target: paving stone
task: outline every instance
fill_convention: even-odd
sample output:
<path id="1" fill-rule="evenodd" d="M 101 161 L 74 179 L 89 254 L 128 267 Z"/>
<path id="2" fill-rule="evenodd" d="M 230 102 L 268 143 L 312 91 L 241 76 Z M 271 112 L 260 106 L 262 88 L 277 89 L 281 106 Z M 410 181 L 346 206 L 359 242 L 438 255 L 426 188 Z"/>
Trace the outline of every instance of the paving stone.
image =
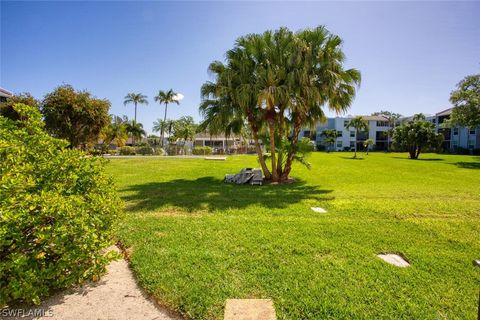
<path id="1" fill-rule="evenodd" d="M 396 254 L 378 254 L 377 256 L 384 261 L 395 266 L 404 268 L 409 266 L 411 265 L 400 256 Z"/>
<path id="2" fill-rule="evenodd" d="M 276 316 L 274 307 L 272 299 L 227 299 L 225 309 L 224 316 L 224 320 L 276 320 Z"/>
<path id="3" fill-rule="evenodd" d="M 324 209 L 320 207 L 311 207 L 311 211 L 312 210 L 315 212 L 320 213 L 324 213 L 328 212 Z"/>

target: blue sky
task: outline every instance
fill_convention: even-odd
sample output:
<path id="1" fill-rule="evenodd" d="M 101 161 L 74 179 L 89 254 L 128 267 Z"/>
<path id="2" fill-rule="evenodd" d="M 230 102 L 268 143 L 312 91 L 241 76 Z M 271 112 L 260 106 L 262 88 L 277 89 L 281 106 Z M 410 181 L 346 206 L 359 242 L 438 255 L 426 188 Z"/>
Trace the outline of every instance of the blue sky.
<path id="1" fill-rule="evenodd" d="M 1 0 L 0 86 L 15 92 L 29 92 L 39 99 L 62 83 L 68 83 L 79 89 L 87 89 L 97 97 L 109 99 L 112 103 L 111 113 L 133 117 L 133 107 L 123 107 L 123 97 L 130 92 L 142 92 L 149 97 L 150 105 L 139 107 L 138 118 L 150 132 L 153 120 L 163 116 L 163 108 L 154 102 L 153 97 L 160 89 L 172 89 L 186 96 L 179 106 L 169 106 L 169 118 L 191 115 L 199 121 L 200 86 L 208 79 L 207 68 L 210 61 L 223 59 L 225 51 L 232 47 L 237 36 L 286 26 L 293 30 L 324 25 L 332 32 L 343 38 L 348 67 L 358 68 L 362 72 L 363 82 L 349 114 L 367 114 L 384 108 L 407 115 L 420 112 L 435 113 L 449 106 L 448 97 L 455 84 L 466 75 L 480 72 L 480 2 L 177 2 L 67 2 L 18 2 Z"/>

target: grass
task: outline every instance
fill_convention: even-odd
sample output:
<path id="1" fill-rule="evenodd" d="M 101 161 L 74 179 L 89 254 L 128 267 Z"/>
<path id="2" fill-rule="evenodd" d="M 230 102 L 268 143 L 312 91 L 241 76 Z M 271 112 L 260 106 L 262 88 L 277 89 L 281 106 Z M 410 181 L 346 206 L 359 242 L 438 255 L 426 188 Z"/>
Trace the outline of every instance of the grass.
<path id="1" fill-rule="evenodd" d="M 119 236 L 125 245 L 132 248 L 131 265 L 143 287 L 165 305 L 189 317 L 197 319 L 222 319 L 225 298 L 273 298 L 278 319 L 473 319 L 476 314 L 480 274 L 472 265 L 472 260 L 480 258 L 480 157 L 422 154 L 420 160 L 407 160 L 405 154 L 372 153 L 368 156 L 362 155 L 363 161 L 350 161 L 348 153 L 315 153 L 310 157 L 311 171 L 299 166 L 294 167 L 293 176 L 298 182 L 292 185 L 236 186 L 222 183 L 223 174 L 237 172 L 240 168 L 258 166 L 253 156 L 234 156 L 224 162 L 199 159 L 140 158 L 111 160 L 109 170 L 115 176 L 128 216 L 121 229 Z M 411 267 L 403 269 L 389 265 L 377 258 L 376 253 L 400 253 L 411 263 Z M 328 214 L 318 214 L 310 210 L 311 205 L 327 208 Z"/>

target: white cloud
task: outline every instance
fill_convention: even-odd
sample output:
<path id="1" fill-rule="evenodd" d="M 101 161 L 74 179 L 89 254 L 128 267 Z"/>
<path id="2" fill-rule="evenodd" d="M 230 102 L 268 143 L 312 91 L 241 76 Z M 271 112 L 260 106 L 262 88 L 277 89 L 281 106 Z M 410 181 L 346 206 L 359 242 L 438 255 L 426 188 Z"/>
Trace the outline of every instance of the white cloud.
<path id="1" fill-rule="evenodd" d="M 183 100 L 184 96 L 183 94 L 179 93 L 178 93 L 174 96 L 174 100 L 180 101 Z"/>

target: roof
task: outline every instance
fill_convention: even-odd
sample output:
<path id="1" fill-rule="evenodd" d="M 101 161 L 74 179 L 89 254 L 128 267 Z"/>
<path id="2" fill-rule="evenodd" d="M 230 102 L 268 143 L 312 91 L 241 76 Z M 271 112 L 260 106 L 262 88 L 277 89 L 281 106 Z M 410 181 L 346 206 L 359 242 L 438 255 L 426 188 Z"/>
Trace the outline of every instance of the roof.
<path id="1" fill-rule="evenodd" d="M 374 121 L 388 121 L 388 120 L 385 116 L 379 115 L 375 116 L 362 116 L 365 120 Z"/>
<path id="2" fill-rule="evenodd" d="M 452 111 L 453 108 L 449 108 L 447 109 L 442 111 L 436 114 L 436 116 L 446 116 L 451 115 Z"/>
<path id="3" fill-rule="evenodd" d="M 7 98 L 12 96 L 13 94 L 13 93 L 7 90 L 0 87 L 0 97 L 7 97 Z"/>

